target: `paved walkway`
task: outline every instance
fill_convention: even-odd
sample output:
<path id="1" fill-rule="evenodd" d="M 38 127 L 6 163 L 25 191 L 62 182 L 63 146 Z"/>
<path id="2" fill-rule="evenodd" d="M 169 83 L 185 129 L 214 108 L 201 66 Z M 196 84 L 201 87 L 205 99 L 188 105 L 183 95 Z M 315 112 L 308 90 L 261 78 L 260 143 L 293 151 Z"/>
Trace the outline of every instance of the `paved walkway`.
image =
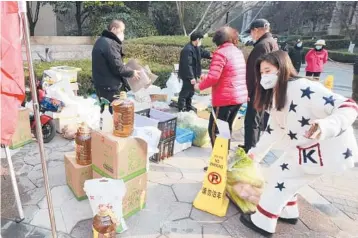
<path id="1" fill-rule="evenodd" d="M 127 220 L 128 230 L 117 237 L 213 237 L 259 237 L 243 226 L 239 220 L 239 211 L 231 203 L 226 217 L 219 218 L 193 208 L 192 202 L 199 191 L 204 174 L 202 168 L 206 165 L 211 152 L 210 148 L 198 148 L 194 147 L 177 155 L 161 164 L 151 164 L 149 175 L 147 205 L 145 209 Z M 16 215 L 16 211 L 9 178 L 6 174 L 2 176 L 1 198 L 2 204 L 1 219 L 2 227 L 2 237 L 6 238 L 51 237 L 46 203 L 39 157 L 36 143 L 32 143 L 19 151 L 13 158 L 15 168 L 17 175 L 26 218 L 23 223 L 17 224 L 11 221 Z M 63 139 L 57 135 L 54 141 L 46 146 L 48 157 L 49 174 L 53 197 L 57 227 L 61 237 L 76 237 L 80 238 L 91 237 L 91 211 L 87 200 L 78 202 L 66 185 L 64 170 L 63 157 L 64 152 L 74 150 L 73 143 Z M 339 210 L 335 203 L 322 202 L 310 204 L 300 196 L 300 207 L 301 215 L 300 222 L 296 225 L 279 224 L 276 237 L 354 237 L 358 232 L 358 222 Z M 340 179 L 347 190 L 355 184 L 346 175 Z M 270 163 L 277 158 L 274 153 L 270 153 L 264 163 Z M 311 190 L 302 195 L 306 197 L 314 197 Z M 2 166 L 6 168 L 6 161 L 2 158 Z M 358 208 L 357 203 L 353 203 L 351 207 Z M 351 172 L 356 176 L 358 171 L 356 170 Z M 342 185 L 337 183 L 330 186 Z M 315 201 L 319 200 L 316 195 Z"/>
<path id="2" fill-rule="evenodd" d="M 149 175 L 147 205 L 145 209 L 127 220 L 128 230 L 117 237 L 155 238 L 160 237 L 203 237 L 207 238 L 246 237 L 259 237 L 243 226 L 239 220 L 240 213 L 231 203 L 226 218 L 219 218 L 195 209 L 191 204 L 200 188 L 204 173 L 202 169 L 207 163 L 211 150 L 207 148 L 192 148 L 177 155 L 161 164 L 151 164 Z M 275 237 L 358 237 L 358 191 L 357 187 L 358 175 L 358 166 L 342 175 L 332 176 L 326 176 L 314 182 L 300 191 L 300 222 L 296 225 L 279 224 Z M 26 219 L 21 224 L 17 224 L 12 221 L 17 214 L 10 179 L 6 171 L 7 165 L 2 155 L 1 162 L 1 234 L 3 238 L 29 238 L 51 237 L 50 227 L 39 155 L 36 142 L 22 148 L 13 158 Z M 52 191 L 57 229 L 61 238 L 84 238 L 91 237 L 91 211 L 87 200 L 78 202 L 66 185 L 63 156 L 65 152 L 74 151 L 74 144 L 58 136 L 49 144 L 45 144 L 48 161 L 49 178 Z M 348 97 L 350 95 L 351 75 L 351 65 L 329 65 L 326 73 L 335 73 L 335 87 Z M 274 151 L 269 153 L 264 162 L 263 167 L 267 167 L 279 156 L 279 152 Z M 354 125 L 357 132 L 358 139 L 358 125 Z M 242 136 L 239 131 L 238 137 Z"/>

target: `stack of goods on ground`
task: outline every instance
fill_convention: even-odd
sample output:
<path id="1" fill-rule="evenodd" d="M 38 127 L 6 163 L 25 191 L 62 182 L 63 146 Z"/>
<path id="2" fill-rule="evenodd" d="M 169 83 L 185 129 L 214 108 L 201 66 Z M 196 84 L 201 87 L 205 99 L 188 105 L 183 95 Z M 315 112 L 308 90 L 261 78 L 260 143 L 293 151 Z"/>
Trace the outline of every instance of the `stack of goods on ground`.
<path id="1" fill-rule="evenodd" d="M 239 148 L 233 157 L 229 161 L 227 176 L 227 185 L 226 187 L 228 196 L 233 203 L 241 209 L 243 213 L 254 213 L 256 210 L 256 205 L 258 204 L 264 184 L 264 180 L 257 166 L 253 160 L 249 157 L 247 155 L 243 149 Z"/>

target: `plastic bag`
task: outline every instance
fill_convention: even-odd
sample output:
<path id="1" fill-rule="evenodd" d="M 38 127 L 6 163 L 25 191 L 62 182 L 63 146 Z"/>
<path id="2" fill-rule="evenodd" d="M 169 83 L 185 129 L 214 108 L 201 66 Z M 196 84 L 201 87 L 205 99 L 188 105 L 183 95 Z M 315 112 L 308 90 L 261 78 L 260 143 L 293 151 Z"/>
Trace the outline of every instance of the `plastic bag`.
<path id="1" fill-rule="evenodd" d="M 70 140 L 75 139 L 78 127 L 76 124 L 68 124 L 70 125 L 66 125 L 62 128 L 61 132 L 63 137 L 66 139 Z"/>
<path id="2" fill-rule="evenodd" d="M 194 133 L 194 138 L 193 145 L 196 146 L 201 147 L 209 143 L 210 141 L 209 135 L 208 132 L 208 121 L 204 119 L 198 117 L 195 113 L 191 111 L 192 112 L 184 112 L 178 113 L 177 119 L 178 127 L 187 128 L 193 131 Z"/>
<path id="3" fill-rule="evenodd" d="M 67 105 L 76 103 L 74 99 L 75 99 L 75 96 L 70 83 L 68 80 L 62 80 L 54 84 L 46 89 L 46 96 L 52 98 L 59 100 L 63 102 Z"/>
<path id="4" fill-rule="evenodd" d="M 156 127 L 146 126 L 142 127 L 135 127 L 134 129 L 133 136 L 136 137 L 140 138 L 147 142 L 148 146 L 147 165 L 147 171 L 149 171 L 149 164 L 150 166 L 149 158 L 155 154 L 159 152 L 158 146 L 159 144 L 162 132 Z"/>
<path id="5" fill-rule="evenodd" d="M 256 165 L 254 161 L 246 155 L 245 151 L 240 147 L 236 152 L 233 161 L 229 161 L 227 176 L 227 189 L 229 196 L 241 210 L 245 213 L 250 213 L 256 211 L 256 206 L 260 198 L 261 192 L 264 185 L 264 180 L 262 175 Z"/>
<path id="6" fill-rule="evenodd" d="M 41 107 L 46 111 L 55 112 L 61 112 L 65 105 L 62 101 L 53 98 L 45 97 L 44 97 L 40 103 Z"/>
<path id="7" fill-rule="evenodd" d="M 176 74 L 172 73 L 171 74 L 171 75 L 167 81 L 166 84 L 167 88 L 169 89 L 175 94 L 179 93 L 181 91 L 183 83 L 182 80 L 179 79 Z"/>
<path id="8" fill-rule="evenodd" d="M 99 179 L 94 179 L 85 181 L 84 186 L 84 190 L 86 194 L 89 199 L 90 204 L 94 217 L 98 212 L 99 208 L 102 206 L 107 206 L 111 207 L 114 214 L 119 222 L 117 229 L 117 233 L 121 233 L 127 229 L 126 223 L 123 218 L 122 205 L 122 201 L 124 197 L 126 192 L 126 188 L 123 180 L 118 180 L 106 178 Z"/>
<path id="9" fill-rule="evenodd" d="M 153 102 L 152 104 L 152 108 L 160 111 L 167 112 L 171 109 L 170 108 L 168 104 L 164 102 Z"/>

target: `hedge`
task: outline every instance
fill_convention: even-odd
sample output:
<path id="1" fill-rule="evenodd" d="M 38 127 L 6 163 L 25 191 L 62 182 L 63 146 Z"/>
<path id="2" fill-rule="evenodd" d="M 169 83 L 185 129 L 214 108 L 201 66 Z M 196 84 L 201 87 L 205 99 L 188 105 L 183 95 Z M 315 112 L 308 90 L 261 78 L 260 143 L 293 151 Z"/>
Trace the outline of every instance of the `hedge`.
<path id="1" fill-rule="evenodd" d="M 125 55 L 125 61 L 131 58 L 135 58 L 143 65 L 148 64 L 154 74 L 158 75 L 158 79 L 154 84 L 162 88 L 166 86 L 166 82 L 174 68 L 173 65 L 179 62 L 179 56 L 183 46 L 189 42 L 188 37 L 182 36 L 154 36 L 151 37 L 132 39 L 125 42 L 123 51 Z M 92 71 L 91 60 L 72 60 L 70 61 L 63 61 L 47 63 L 43 62 L 39 63 L 40 62 L 35 63 L 35 75 L 40 79 L 44 70 L 48 69 L 53 66 L 64 65 L 81 68 L 83 70 L 78 73 L 79 95 L 87 95 L 93 93 L 94 89 L 92 83 Z M 205 38 L 203 41 L 203 47 L 210 51 L 214 51 L 216 48 L 212 42 L 212 38 Z M 241 48 L 246 59 L 251 51 L 251 47 L 245 47 L 241 45 L 238 47 Z M 209 60 L 204 60 L 202 64 L 204 69 L 209 67 Z"/>
<path id="2" fill-rule="evenodd" d="M 327 49 L 333 49 L 331 50 L 340 49 L 344 49 L 344 48 L 348 49 L 350 42 L 350 40 L 346 39 L 333 39 L 329 40 L 325 40 Z M 304 40 L 304 45 L 309 47 L 313 47 L 317 40 Z M 323 37 L 322 39 L 324 39 Z"/>

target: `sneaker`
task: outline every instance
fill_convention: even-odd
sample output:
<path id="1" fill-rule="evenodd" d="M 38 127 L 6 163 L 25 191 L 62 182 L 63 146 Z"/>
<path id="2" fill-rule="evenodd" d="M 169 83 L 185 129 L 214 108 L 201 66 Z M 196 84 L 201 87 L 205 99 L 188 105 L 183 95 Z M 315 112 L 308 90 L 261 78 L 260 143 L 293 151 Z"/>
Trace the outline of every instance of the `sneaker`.
<path id="1" fill-rule="evenodd" d="M 294 225 L 297 224 L 298 220 L 298 218 L 278 218 L 279 221 L 290 224 Z"/>

